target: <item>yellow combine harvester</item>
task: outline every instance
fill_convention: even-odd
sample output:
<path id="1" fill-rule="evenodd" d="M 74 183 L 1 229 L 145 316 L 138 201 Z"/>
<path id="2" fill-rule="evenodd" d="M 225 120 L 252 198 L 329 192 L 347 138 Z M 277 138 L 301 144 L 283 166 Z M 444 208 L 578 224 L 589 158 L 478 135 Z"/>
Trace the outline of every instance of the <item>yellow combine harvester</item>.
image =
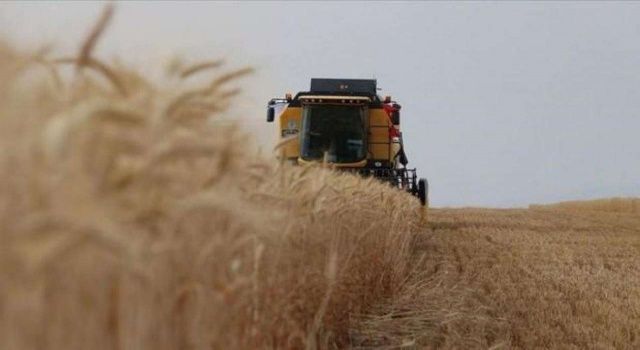
<path id="1" fill-rule="evenodd" d="M 280 150 L 279 157 L 295 164 L 303 164 L 313 162 L 326 162 L 337 168 L 358 173 L 364 176 L 372 176 L 389 183 L 418 197 L 424 206 L 427 202 L 428 184 L 426 179 L 417 179 L 416 170 L 407 168 L 407 160 L 404 150 L 400 125 L 400 106 L 388 96 L 383 98 L 377 95 L 377 87 L 376 80 L 351 79 L 311 79 L 311 91 L 298 93 L 293 97 L 288 93 L 285 98 L 272 98 L 268 104 L 267 122 L 272 122 L 277 118 L 279 125 L 279 134 L 282 140 L 289 140 Z"/>

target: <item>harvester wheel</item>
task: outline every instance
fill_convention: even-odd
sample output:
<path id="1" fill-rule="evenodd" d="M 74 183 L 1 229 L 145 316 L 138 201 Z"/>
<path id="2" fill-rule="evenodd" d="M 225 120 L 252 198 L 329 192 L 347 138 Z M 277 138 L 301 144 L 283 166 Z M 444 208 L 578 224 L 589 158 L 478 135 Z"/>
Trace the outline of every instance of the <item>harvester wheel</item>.
<path id="1" fill-rule="evenodd" d="M 426 179 L 422 178 L 421 178 L 418 183 L 418 196 L 422 205 L 425 206 L 427 202 L 428 184 Z"/>

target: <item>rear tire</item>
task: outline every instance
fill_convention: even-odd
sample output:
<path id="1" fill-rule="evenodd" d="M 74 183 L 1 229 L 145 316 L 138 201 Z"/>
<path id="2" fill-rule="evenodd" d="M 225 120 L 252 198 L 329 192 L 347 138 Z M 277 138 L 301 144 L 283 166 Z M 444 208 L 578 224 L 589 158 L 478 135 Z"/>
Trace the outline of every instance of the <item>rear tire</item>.
<path id="1" fill-rule="evenodd" d="M 422 178 L 418 181 L 418 196 L 420 200 L 421 206 L 425 206 L 427 202 L 428 184 L 426 179 Z"/>

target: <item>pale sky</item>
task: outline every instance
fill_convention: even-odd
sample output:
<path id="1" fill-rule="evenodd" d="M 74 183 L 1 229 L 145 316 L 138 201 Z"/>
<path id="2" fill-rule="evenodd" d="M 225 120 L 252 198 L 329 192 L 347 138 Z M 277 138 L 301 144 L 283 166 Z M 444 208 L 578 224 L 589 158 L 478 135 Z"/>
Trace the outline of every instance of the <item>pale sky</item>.
<path id="1" fill-rule="evenodd" d="M 640 2 L 542 2 L 316 2 L 171 3 L 167 2 L 118 3 L 115 19 L 97 50 L 104 58 L 117 56 L 143 69 L 178 53 L 188 58 L 226 57 L 230 67 L 255 66 L 259 73 L 245 80 L 246 94 L 242 100 L 243 123 L 257 134 L 256 139 L 266 147 L 275 126 L 264 122 L 266 101 L 273 97 L 308 89 L 310 77 L 377 78 L 383 94 L 391 94 L 401 105 L 404 136 L 410 164 L 430 181 L 433 206 L 525 206 L 531 203 L 613 196 L 640 196 Z M 0 34 L 30 47 L 40 43 L 55 42 L 62 53 L 74 51 L 103 7 L 100 3 L 80 2 L 0 3 Z"/>

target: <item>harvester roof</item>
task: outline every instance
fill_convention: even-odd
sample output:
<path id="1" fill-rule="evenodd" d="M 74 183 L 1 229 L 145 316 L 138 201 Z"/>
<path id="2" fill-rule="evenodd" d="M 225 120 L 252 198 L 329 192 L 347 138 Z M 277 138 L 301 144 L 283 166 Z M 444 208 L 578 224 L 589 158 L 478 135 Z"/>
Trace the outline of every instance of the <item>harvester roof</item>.
<path id="1" fill-rule="evenodd" d="M 377 95 L 377 81 L 374 79 L 339 79 L 317 78 L 312 78 L 309 92 L 299 92 L 292 100 L 290 105 L 295 106 L 299 105 L 302 99 L 308 100 L 308 96 L 320 97 L 323 96 L 335 96 L 344 99 L 350 97 L 367 97 L 371 105 L 376 106 L 380 105 L 380 99 Z"/>
<path id="2" fill-rule="evenodd" d="M 310 92 L 318 94 L 336 94 L 334 93 L 350 94 L 376 95 L 377 91 L 377 84 L 376 80 L 364 79 L 336 79 L 316 78 L 312 78 L 311 83 Z"/>

